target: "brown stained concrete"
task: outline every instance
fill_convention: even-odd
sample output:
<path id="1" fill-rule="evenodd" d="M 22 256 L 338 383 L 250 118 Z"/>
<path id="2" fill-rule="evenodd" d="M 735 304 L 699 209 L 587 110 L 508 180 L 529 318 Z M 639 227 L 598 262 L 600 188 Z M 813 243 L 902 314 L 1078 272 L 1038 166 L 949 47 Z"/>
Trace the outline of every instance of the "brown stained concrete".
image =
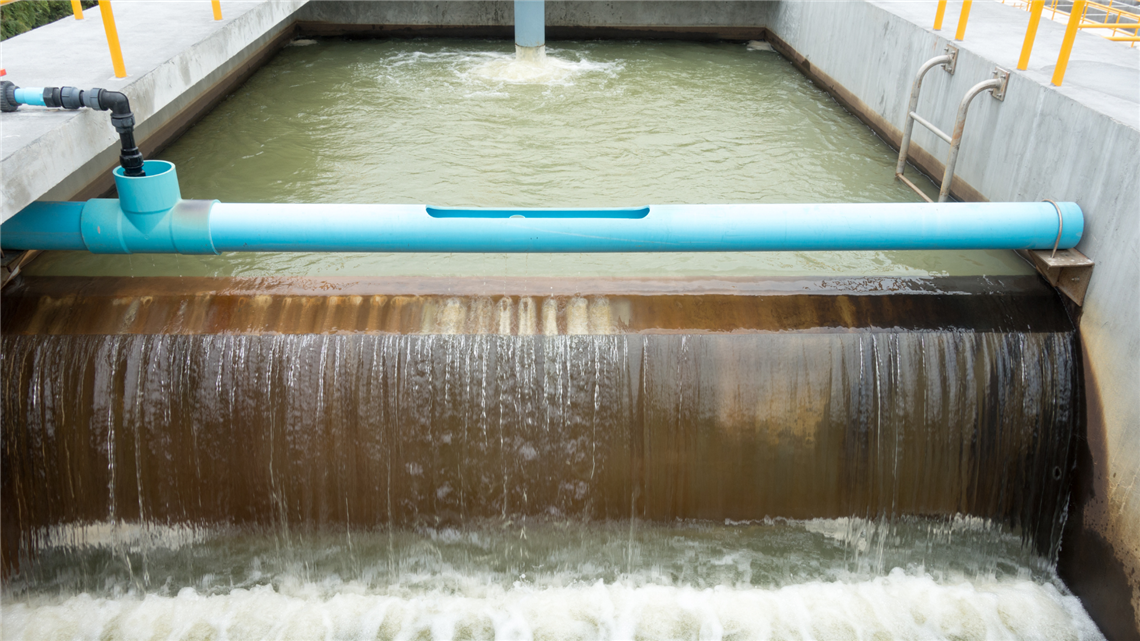
<path id="1" fill-rule="evenodd" d="M 983 287 L 982 279 L 917 279 L 904 288 L 894 279 L 883 279 L 895 288 L 873 289 L 867 277 L 819 284 L 789 281 L 772 280 L 769 290 L 754 281 L 752 293 L 678 293 L 678 283 L 667 289 L 675 293 L 621 291 L 620 281 L 561 281 L 563 289 L 554 293 L 542 283 L 516 283 L 533 293 L 504 289 L 497 292 L 464 293 L 464 279 L 446 279 L 448 290 L 439 291 L 433 279 L 407 279 L 398 286 L 382 279 L 248 278 L 70 278 L 21 276 L 7 288 L 0 304 L 3 334 L 432 334 L 720 333 L 880 329 L 1056 332 L 1071 329 L 1055 292 L 1036 277 L 1011 277 L 1001 293 L 969 294 L 970 289 Z M 472 279 L 471 290 L 485 281 Z"/>
<path id="2" fill-rule="evenodd" d="M 755 26 L 705 26 L 687 27 L 646 25 L 642 26 L 547 26 L 545 34 L 549 40 L 634 39 L 702 41 L 736 41 L 761 40 L 765 38 L 766 28 Z M 302 20 L 296 23 L 299 35 L 310 37 L 393 38 L 443 37 L 454 38 L 483 38 L 509 40 L 513 38 L 513 26 L 491 25 L 427 25 L 405 24 L 362 24 L 319 22 Z"/>
<path id="3" fill-rule="evenodd" d="M 1129 540 L 1129 533 L 1137 527 L 1135 523 L 1128 523 L 1119 510 L 1112 510 L 1111 497 L 1114 489 L 1128 490 L 1120 487 L 1121 480 L 1110 478 L 1108 467 L 1109 454 L 1104 413 L 1095 371 L 1088 361 L 1087 352 L 1083 352 L 1087 427 L 1078 445 L 1076 470 L 1069 514 L 1064 533 L 1058 571 L 1065 583 L 1080 596 L 1085 607 L 1110 641 L 1140 641 L 1140 631 L 1135 623 L 1140 620 L 1140 557 L 1140 550 L 1123 550 L 1116 548 Z"/>
<path id="4" fill-rule="evenodd" d="M 1050 548 L 1068 494 L 1072 436 L 1079 422 L 1077 344 L 1071 328 L 1062 332 L 988 334 L 968 331 L 810 332 L 557 337 L 404 335 L 4 335 L 0 377 L 6 388 L 0 420 L 0 491 L 4 565 L 11 568 L 22 552 L 35 553 L 36 532 L 48 524 L 145 519 L 153 522 L 303 527 L 459 524 L 470 518 L 699 519 L 825 518 L 847 516 L 927 515 L 943 521 L 965 513 L 1008 525 L 1038 545 Z M 598 332 L 599 300 L 560 300 L 559 320 Z M 452 319 L 504 309 L 495 301 L 473 301 L 440 314 Z"/>

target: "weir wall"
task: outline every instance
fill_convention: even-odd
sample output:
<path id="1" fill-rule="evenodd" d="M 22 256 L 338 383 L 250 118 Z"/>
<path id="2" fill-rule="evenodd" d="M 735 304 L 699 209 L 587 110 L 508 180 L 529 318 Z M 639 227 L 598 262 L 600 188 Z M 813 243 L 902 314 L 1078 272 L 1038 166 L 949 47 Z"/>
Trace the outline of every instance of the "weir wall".
<path id="1" fill-rule="evenodd" d="M 1140 184 L 1140 50 L 1079 32 L 1063 85 L 1050 85 L 1065 25 L 1043 19 L 1027 71 L 1015 70 L 1029 14 L 995 2 L 974 2 L 965 40 L 953 42 L 960 6 L 951 3 L 941 32 L 933 32 L 934 2 L 783 2 L 772 5 L 765 21 L 777 49 L 897 148 L 915 74 L 922 63 L 941 53 L 948 42 L 960 48 L 954 76 L 937 69 L 927 74 L 917 113 L 950 132 L 960 100 L 972 85 L 990 78 L 995 65 L 1011 71 L 1005 100 L 999 103 L 984 92 L 970 106 L 952 192 L 966 200 L 1017 201 L 1053 200 L 1078 202 L 1086 216 L 1084 235 L 1078 249 L 1097 262 L 1079 318 L 1085 367 L 1087 432 L 1060 562 L 1060 573 L 1110 639 L 1140 639 L 1140 330 L 1140 209 L 1136 197 Z M 941 177 L 948 144 L 916 125 L 913 140 L 922 150 L 914 160 L 929 174 Z"/>
<path id="2" fill-rule="evenodd" d="M 778 51 L 897 148 L 913 76 L 920 65 L 952 43 L 961 48 L 954 76 L 937 69 L 928 73 L 918 111 L 934 123 L 950 130 L 961 97 L 971 85 L 991 77 L 995 64 L 1012 72 L 1004 103 L 980 94 L 970 109 L 952 193 L 963 200 L 1018 201 L 1048 199 L 1078 202 L 1087 216 L 1084 237 L 1078 249 L 1097 262 L 1080 317 L 1087 400 L 1087 434 L 1059 569 L 1110 639 L 1140 639 L 1140 255 L 1140 160 L 1140 50 L 1080 32 L 1062 88 L 1050 84 L 1064 25 L 1043 19 L 1029 69 L 1015 70 L 1029 14 L 999 3 L 975 2 L 965 41 L 952 41 L 961 4 L 950 2 L 942 32 L 931 30 L 936 2 L 831 2 L 679 0 L 547 1 L 548 37 L 663 37 L 743 39 L 767 36 Z M 143 154 L 152 153 L 182 132 L 296 33 L 367 36 L 439 34 L 510 37 L 513 4 L 507 1 L 419 1 L 267 0 L 225 3 L 226 20 L 216 24 L 188 15 L 185 3 L 126 3 L 117 15 L 131 78 L 111 79 L 97 10 L 89 10 L 85 21 L 63 21 L 4 42 L 3 52 L 10 79 L 21 85 L 70 85 L 123 90 L 132 98 Z M 105 113 L 25 111 L 3 115 L 3 219 L 37 199 L 85 199 L 107 191 L 117 154 L 116 138 Z M 925 173 L 940 177 L 947 144 L 916 126 L 912 159 Z M 61 58 L 41 55 L 44 50 L 61 50 Z"/>

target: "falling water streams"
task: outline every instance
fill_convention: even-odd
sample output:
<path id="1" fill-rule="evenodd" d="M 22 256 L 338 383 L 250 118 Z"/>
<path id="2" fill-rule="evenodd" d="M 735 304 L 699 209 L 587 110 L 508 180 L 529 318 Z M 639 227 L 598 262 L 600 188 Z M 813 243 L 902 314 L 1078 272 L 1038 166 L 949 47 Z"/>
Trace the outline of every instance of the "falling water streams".
<path id="1" fill-rule="evenodd" d="M 1049 287 L 1001 252 L 858 253 L 563 256 L 289 255 L 191 257 L 46 255 L 4 292 L 2 349 L 3 634 L 5 638 L 780 639 L 1099 639 L 1099 633 L 1054 572 L 1081 415 L 1080 354 L 1075 330 Z M 164 154 L 179 165 L 184 195 L 235 201 L 413 202 L 491 206 L 588 206 L 678 202 L 899 201 L 914 197 L 893 181 L 891 151 L 774 53 L 733 44 L 561 43 L 527 76 L 499 42 L 325 41 L 285 50 Z"/>

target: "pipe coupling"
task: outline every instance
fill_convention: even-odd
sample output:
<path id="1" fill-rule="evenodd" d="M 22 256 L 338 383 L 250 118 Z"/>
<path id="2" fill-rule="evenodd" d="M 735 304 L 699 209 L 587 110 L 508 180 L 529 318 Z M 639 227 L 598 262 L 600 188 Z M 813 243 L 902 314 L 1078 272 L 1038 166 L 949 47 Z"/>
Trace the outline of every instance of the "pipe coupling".
<path id="1" fill-rule="evenodd" d="M 120 199 L 93 199 L 84 206 L 81 217 L 81 235 L 84 243 L 92 253 L 156 253 L 217 254 L 210 232 L 209 217 L 215 200 L 182 200 L 174 164 L 165 161 L 151 160 L 144 163 L 145 176 L 128 176 L 120 166 L 113 173 Z"/>

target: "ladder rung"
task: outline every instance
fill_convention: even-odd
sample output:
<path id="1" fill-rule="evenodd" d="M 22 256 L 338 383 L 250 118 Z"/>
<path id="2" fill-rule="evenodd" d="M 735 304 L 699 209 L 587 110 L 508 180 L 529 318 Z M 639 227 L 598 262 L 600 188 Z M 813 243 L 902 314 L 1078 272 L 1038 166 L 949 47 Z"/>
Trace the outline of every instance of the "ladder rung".
<path id="1" fill-rule="evenodd" d="M 934 201 L 921 190 L 918 186 L 901 174 L 896 173 L 896 177 L 901 180 L 928 203 L 933 203 Z"/>
<path id="2" fill-rule="evenodd" d="M 952 138 L 934 125 L 917 114 L 918 113 L 911 111 L 910 115 L 914 120 L 925 127 L 930 130 L 948 143 L 952 143 Z"/>

